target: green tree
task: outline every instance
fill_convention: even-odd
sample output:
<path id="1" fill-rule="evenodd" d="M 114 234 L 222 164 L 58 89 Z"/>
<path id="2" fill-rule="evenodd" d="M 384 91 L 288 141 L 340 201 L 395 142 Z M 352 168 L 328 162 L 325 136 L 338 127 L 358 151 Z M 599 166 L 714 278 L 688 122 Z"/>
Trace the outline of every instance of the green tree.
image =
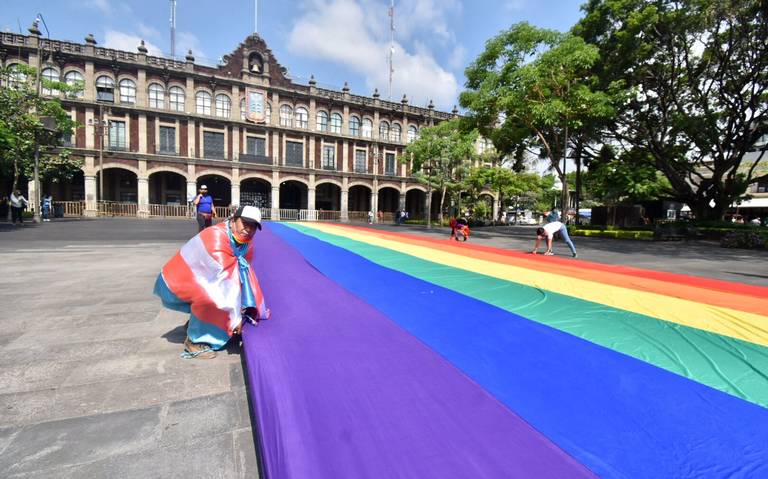
<path id="1" fill-rule="evenodd" d="M 439 220 L 442 223 L 446 194 L 460 192 L 464 185 L 464 180 L 475 156 L 475 143 L 478 133 L 474 130 L 467 131 L 460 119 L 453 119 L 421 130 L 418 138 L 407 146 L 405 155 L 402 160 L 412 159 L 413 163 L 412 170 L 419 181 L 432 187 L 441 193 Z"/>
<path id="2" fill-rule="evenodd" d="M 563 204 L 568 205 L 568 181 L 560 164 L 563 158 L 570 135 L 582 128 L 586 122 L 608 118 L 613 114 L 612 99 L 607 93 L 591 90 L 592 79 L 587 75 L 598 60 L 598 48 L 588 45 L 579 37 L 533 26 L 521 22 L 487 42 L 485 50 L 467 69 L 467 90 L 460 95 L 460 103 L 469 111 L 471 119 L 481 133 L 492 140 L 501 153 L 517 157 L 522 147 L 538 149 L 543 157 L 549 160 L 551 169 L 555 171 L 563 184 Z"/>
<path id="3" fill-rule="evenodd" d="M 762 135 L 768 133 L 768 11 L 761 0 L 590 0 L 583 8 L 586 15 L 572 31 L 600 49 L 601 61 L 594 65 L 594 73 L 606 90 L 619 86 L 626 91 L 618 106 L 617 122 L 606 134 L 612 143 L 629 153 L 618 157 L 632 168 L 645 167 L 660 171 L 669 182 L 671 196 L 689 205 L 699 219 L 721 218 L 726 209 L 745 192 L 747 185 L 756 180 L 753 174 L 762 154 L 751 160 L 746 159 Z"/>
<path id="4" fill-rule="evenodd" d="M 24 65 L 15 65 L 12 69 L 7 67 L 0 70 L 0 118 L 0 173 L 4 176 L 13 178 L 12 188 L 17 189 L 20 177 L 32 178 L 34 166 L 35 147 L 38 146 L 40 154 L 39 158 L 40 176 L 42 180 L 61 181 L 69 179 L 82 165 L 81 160 L 72 158 L 68 150 L 60 148 L 64 136 L 72 134 L 78 125 L 71 118 L 58 99 L 49 99 L 38 94 L 35 81 L 36 70 Z M 74 88 L 61 82 L 52 82 L 42 78 L 41 84 L 44 88 L 64 92 L 71 92 Z M 45 117 L 53 119 L 56 125 L 53 130 L 46 128 L 40 119 Z"/>
<path id="5" fill-rule="evenodd" d="M 537 191 L 540 187 L 540 180 L 537 175 L 528 173 L 518 173 L 505 166 L 493 166 L 491 167 L 480 167 L 472 169 L 468 179 L 468 183 L 477 194 L 485 190 L 493 191 L 497 197 L 499 216 L 493 218 L 494 223 L 499 220 L 503 214 L 510 199 L 532 192 Z"/>

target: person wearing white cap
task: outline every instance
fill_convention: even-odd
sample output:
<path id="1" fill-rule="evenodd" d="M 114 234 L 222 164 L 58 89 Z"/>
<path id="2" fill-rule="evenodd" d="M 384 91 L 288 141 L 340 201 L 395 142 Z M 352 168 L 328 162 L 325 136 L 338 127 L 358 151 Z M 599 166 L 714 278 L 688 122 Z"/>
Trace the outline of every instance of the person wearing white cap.
<path id="1" fill-rule="evenodd" d="M 262 229 L 260 208 L 252 206 L 240 206 L 230 219 L 203 230 L 185 244 L 173 258 L 165 264 L 155 283 L 154 293 L 160 297 L 165 307 L 190 314 L 186 330 L 185 349 L 181 356 L 185 359 L 209 359 L 216 357 L 216 351 L 222 349 L 234 335 L 240 333 L 244 322 L 255 324 L 260 320 L 269 318 L 270 314 L 251 263 L 255 252 L 251 241 L 256 231 Z"/>
<path id="2" fill-rule="evenodd" d="M 208 187 L 204 184 L 200 186 L 199 193 L 193 202 L 196 208 L 199 231 L 201 231 L 207 227 L 211 226 L 214 218 L 216 218 L 216 213 L 212 198 L 208 193 Z"/>

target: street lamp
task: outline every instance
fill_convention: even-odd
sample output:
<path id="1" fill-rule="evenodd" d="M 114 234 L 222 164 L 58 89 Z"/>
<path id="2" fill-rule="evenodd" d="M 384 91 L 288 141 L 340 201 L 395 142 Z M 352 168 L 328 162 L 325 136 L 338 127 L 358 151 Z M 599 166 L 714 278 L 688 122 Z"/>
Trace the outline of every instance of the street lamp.
<path id="1" fill-rule="evenodd" d="M 50 35 L 46 24 L 43 18 L 42 14 L 38 13 L 32 25 L 29 29 L 30 33 L 38 36 L 37 55 L 36 87 L 35 90 L 36 96 L 39 98 L 41 94 L 42 47 L 42 43 L 39 38 L 40 32 L 38 27 L 41 20 L 44 26 L 50 45 Z M 35 142 L 34 155 L 34 170 L 33 177 L 35 193 L 34 204 L 34 211 L 33 220 L 36 224 L 41 222 L 40 211 L 41 199 L 39 169 L 39 143 L 37 130 L 36 128 L 34 138 Z"/>
<path id="2" fill-rule="evenodd" d="M 99 167 L 98 186 L 97 209 L 98 211 L 98 202 L 104 200 L 103 191 L 104 176 L 103 169 L 103 153 L 105 136 L 108 136 L 108 129 L 110 125 L 109 121 L 104 119 L 103 105 L 99 103 L 99 117 L 97 120 L 89 119 L 88 124 L 94 127 L 94 136 L 99 136 Z"/>

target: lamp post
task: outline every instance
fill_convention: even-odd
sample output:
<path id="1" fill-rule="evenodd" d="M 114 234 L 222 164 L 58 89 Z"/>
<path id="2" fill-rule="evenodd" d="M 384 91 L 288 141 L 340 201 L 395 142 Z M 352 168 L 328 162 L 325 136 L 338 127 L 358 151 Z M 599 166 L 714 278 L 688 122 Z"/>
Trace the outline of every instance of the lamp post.
<path id="1" fill-rule="evenodd" d="M 30 33 L 38 37 L 37 50 L 37 66 L 35 92 L 38 99 L 41 95 L 42 57 L 42 43 L 39 38 L 41 33 L 39 29 L 39 23 L 42 21 L 44 27 L 50 43 L 50 34 L 42 15 L 38 13 L 32 25 L 29 29 Z M 35 129 L 34 138 L 34 168 L 33 179 L 35 192 L 33 221 L 36 223 L 41 223 L 40 210 L 41 200 L 39 168 L 39 142 L 37 129 Z"/>
<path id="2" fill-rule="evenodd" d="M 427 228 L 431 230 L 431 213 L 432 191 L 431 179 L 432 169 L 432 161 L 428 160 L 427 164 L 424 167 L 427 173 L 428 177 L 427 207 L 427 213 L 426 211 L 427 221 Z"/>
<path id="3" fill-rule="evenodd" d="M 90 119 L 88 124 L 95 127 L 94 135 L 99 137 L 99 165 L 98 186 L 97 209 L 98 211 L 98 202 L 104 200 L 103 191 L 104 178 L 103 169 L 103 159 L 104 141 L 109 123 L 109 121 L 103 119 L 104 112 L 102 104 L 99 104 L 99 118 L 96 120 Z"/>

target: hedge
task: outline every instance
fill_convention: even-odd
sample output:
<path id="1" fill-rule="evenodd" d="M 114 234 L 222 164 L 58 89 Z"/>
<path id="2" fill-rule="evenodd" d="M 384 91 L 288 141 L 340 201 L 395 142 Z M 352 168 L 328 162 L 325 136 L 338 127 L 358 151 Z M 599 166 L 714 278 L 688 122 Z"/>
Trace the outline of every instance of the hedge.
<path id="1" fill-rule="evenodd" d="M 573 236 L 599 237 L 621 239 L 653 240 L 654 232 L 647 230 L 606 230 L 584 229 L 577 229 L 569 229 L 569 234 Z"/>

